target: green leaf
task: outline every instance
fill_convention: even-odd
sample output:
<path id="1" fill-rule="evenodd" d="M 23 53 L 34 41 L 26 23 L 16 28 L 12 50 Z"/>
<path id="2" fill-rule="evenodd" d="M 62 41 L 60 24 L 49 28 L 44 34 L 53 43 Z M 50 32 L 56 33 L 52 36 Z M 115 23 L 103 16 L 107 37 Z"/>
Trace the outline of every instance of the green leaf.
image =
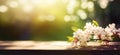
<path id="1" fill-rule="evenodd" d="M 67 35 L 68 41 L 69 42 L 73 42 L 74 41 L 74 37 L 68 36 Z"/>
<path id="2" fill-rule="evenodd" d="M 98 40 L 99 43 L 102 43 L 102 40 Z"/>
<path id="3" fill-rule="evenodd" d="M 75 33 L 79 28 L 75 27 L 72 27 L 72 29 Z"/>
<path id="4" fill-rule="evenodd" d="M 98 22 L 94 20 L 92 22 L 95 26 L 99 26 Z"/>
<path id="5" fill-rule="evenodd" d="M 90 39 L 90 41 L 94 41 L 94 40 L 93 37 L 94 39 L 94 34 L 91 34 Z"/>

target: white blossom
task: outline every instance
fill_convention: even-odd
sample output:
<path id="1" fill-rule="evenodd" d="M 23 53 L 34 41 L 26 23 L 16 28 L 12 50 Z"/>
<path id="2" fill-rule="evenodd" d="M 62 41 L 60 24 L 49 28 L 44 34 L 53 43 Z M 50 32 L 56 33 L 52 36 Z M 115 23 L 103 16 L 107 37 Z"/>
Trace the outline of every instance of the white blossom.
<path id="1" fill-rule="evenodd" d="M 75 32 L 73 33 L 73 37 L 76 37 L 80 40 L 78 41 L 82 43 L 83 42 L 88 42 L 86 41 L 90 40 L 91 34 L 94 34 L 93 39 L 96 39 L 107 40 L 111 41 L 112 39 L 112 35 L 119 35 L 119 39 L 120 37 L 120 28 L 118 29 L 115 28 L 115 24 L 114 23 L 110 24 L 105 28 L 99 27 L 101 26 L 96 26 L 93 24 L 89 22 L 90 23 L 86 23 L 85 27 L 84 25 L 84 30 L 80 29 L 79 29 Z"/>

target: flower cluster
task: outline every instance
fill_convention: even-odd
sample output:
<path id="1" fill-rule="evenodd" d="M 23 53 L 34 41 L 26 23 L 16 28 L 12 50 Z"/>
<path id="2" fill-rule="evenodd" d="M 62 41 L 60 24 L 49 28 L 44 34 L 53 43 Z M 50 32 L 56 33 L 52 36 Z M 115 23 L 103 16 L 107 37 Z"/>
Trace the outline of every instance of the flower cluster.
<path id="1" fill-rule="evenodd" d="M 86 42 L 91 40 L 91 39 L 95 40 L 108 41 L 120 40 L 119 37 L 120 39 L 120 28 L 118 29 L 115 28 L 115 24 L 114 23 L 110 24 L 105 28 L 100 27 L 96 21 L 91 22 L 93 23 L 90 22 L 86 23 L 85 27 L 84 25 L 84 30 L 82 29 L 77 29 L 77 31 L 73 32 L 73 39 L 74 37 L 73 43 L 77 45 L 78 41 L 81 45 L 82 42 Z M 117 39 L 116 40 L 116 38 L 117 38 Z"/>

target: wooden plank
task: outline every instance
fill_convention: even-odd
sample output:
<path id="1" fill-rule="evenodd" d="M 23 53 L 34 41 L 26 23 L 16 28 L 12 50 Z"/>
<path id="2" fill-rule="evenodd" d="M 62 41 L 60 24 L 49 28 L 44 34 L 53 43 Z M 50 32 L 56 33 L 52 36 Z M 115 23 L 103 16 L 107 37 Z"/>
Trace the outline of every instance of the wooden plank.
<path id="1" fill-rule="evenodd" d="M 70 45 L 72 44 L 65 41 L 0 41 L 0 49 L 9 50 L 17 50 L 15 49 L 20 50 L 120 50 L 120 45 L 112 45 L 106 46 L 108 45 L 102 45 L 101 47 L 100 43 L 94 42 L 90 42 L 86 43 L 89 45 L 85 47 L 76 46 L 78 47 L 73 47 Z"/>
<path id="2" fill-rule="evenodd" d="M 64 50 L 68 48 L 69 46 L 70 48 L 70 43 L 68 43 L 65 41 L 48 41 L 50 42 L 46 41 L 42 42 L 44 41 L 0 41 L 0 49 L 35 49 L 48 50 Z"/>

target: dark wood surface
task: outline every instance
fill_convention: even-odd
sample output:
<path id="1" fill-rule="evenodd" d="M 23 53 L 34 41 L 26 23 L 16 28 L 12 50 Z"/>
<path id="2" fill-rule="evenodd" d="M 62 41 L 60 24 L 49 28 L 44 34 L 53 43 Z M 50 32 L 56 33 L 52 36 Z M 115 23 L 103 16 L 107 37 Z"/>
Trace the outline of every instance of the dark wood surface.
<path id="1" fill-rule="evenodd" d="M 71 45 L 72 44 L 65 41 L 0 41 L 0 50 L 120 50 L 120 45 L 112 45 L 106 46 L 108 45 L 103 45 L 101 46 L 100 44 L 96 43 L 88 43 L 88 46 L 84 47 L 79 47 L 81 46 L 76 47 L 72 47 Z"/>
<path id="2" fill-rule="evenodd" d="M 65 41 L 0 41 L 0 49 L 3 50 L 17 50 L 15 49 L 20 50 L 66 50 L 69 46 L 70 48 L 70 43 L 69 43 Z"/>
<path id="3" fill-rule="evenodd" d="M 1 51 L 0 51 L 0 55 L 120 55 L 120 51 L 118 50 L 120 50 L 120 46 L 119 45 L 115 45 L 105 46 L 106 45 L 102 46 L 98 46 L 100 45 L 98 43 L 94 44 L 96 43 L 88 43 L 90 44 L 86 47 L 76 47 L 78 48 L 74 47 L 71 47 L 71 43 L 69 43 L 65 41 L 0 41 L 0 50 L 3 50 Z"/>

